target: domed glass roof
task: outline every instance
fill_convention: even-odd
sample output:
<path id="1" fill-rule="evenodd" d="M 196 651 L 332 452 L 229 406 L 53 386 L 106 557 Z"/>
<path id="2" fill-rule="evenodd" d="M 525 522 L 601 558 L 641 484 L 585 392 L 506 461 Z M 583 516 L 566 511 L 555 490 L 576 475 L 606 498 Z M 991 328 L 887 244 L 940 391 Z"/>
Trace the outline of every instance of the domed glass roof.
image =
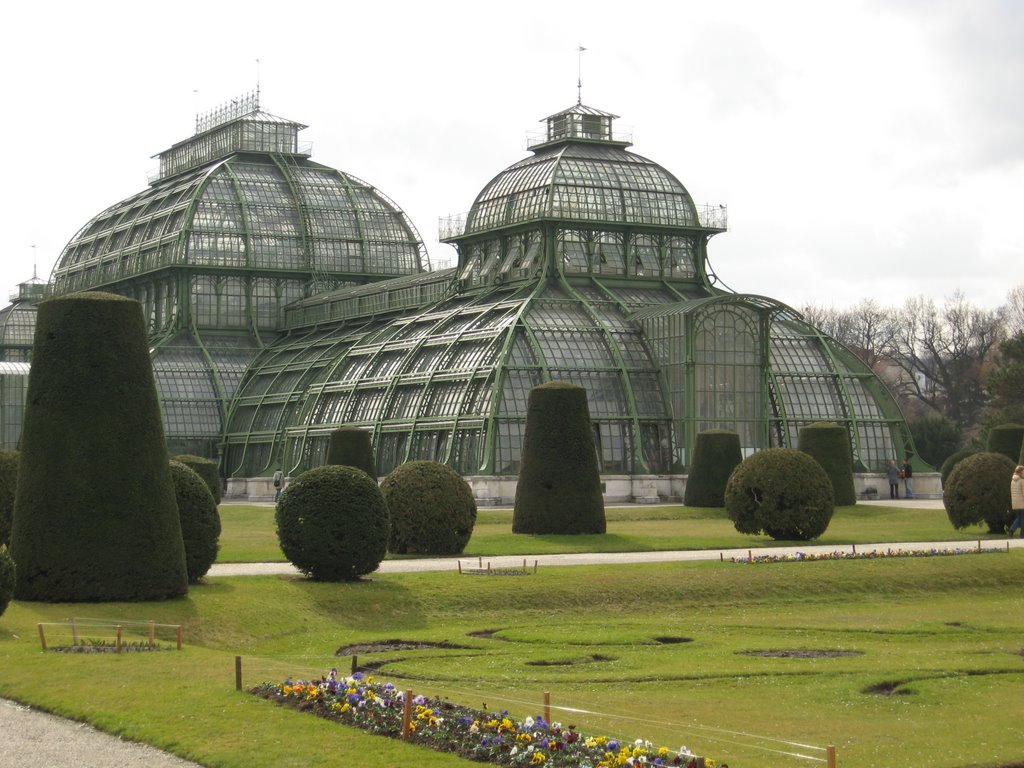
<path id="1" fill-rule="evenodd" d="M 547 118 L 547 131 L 542 141 L 532 147 L 534 155 L 509 167 L 487 184 L 478 196 L 467 218 L 465 235 L 542 219 L 552 219 L 609 224 L 684 227 L 701 227 L 696 206 L 684 186 L 663 167 L 626 149 L 630 144 L 613 136 L 611 128 L 614 115 L 578 105 Z"/>
<path id="2" fill-rule="evenodd" d="M 223 268 L 247 273 L 269 270 L 278 275 L 296 271 L 311 277 L 329 275 L 351 279 L 362 275 L 393 276 L 418 272 L 425 268 L 426 254 L 418 233 L 402 211 L 376 188 L 346 173 L 297 157 L 286 163 L 267 156 L 236 154 L 211 165 L 162 180 L 143 192 L 109 208 L 92 219 L 65 247 L 54 273 L 55 290 L 60 293 L 123 280 L 166 266 L 181 265 Z"/>

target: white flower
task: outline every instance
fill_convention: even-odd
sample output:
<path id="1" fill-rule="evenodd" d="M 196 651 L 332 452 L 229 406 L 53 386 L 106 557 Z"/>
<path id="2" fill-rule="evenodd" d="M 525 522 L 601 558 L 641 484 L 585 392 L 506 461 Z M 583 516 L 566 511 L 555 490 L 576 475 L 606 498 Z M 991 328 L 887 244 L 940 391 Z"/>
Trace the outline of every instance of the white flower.
<path id="1" fill-rule="evenodd" d="M 532 717 L 528 717 L 522 722 L 526 729 L 530 729 L 534 726 L 535 722 Z"/>

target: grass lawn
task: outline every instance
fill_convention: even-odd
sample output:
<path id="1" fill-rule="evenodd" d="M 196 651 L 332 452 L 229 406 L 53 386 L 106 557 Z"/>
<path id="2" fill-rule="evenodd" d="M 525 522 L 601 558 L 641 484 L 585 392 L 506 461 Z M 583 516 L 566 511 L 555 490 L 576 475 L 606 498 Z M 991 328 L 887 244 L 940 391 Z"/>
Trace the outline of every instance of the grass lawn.
<path id="1" fill-rule="evenodd" d="M 610 508 L 606 511 L 609 531 L 603 535 L 521 535 L 511 533 L 511 509 L 484 509 L 479 511 L 473 535 L 465 550 L 466 557 L 595 552 L 752 548 L 797 542 L 778 542 L 766 536 L 750 536 L 737 533 L 724 510 L 671 505 Z M 998 538 L 987 533 L 985 526 L 976 526 L 960 531 L 953 529 L 944 510 L 893 506 L 856 505 L 837 508 L 828 530 L 814 544 L 864 544 L 906 541 L 945 541 Z M 220 507 L 223 529 L 218 562 L 285 562 L 276 537 L 273 506 L 229 504 Z"/>
<path id="2" fill-rule="evenodd" d="M 830 561 L 747 566 L 714 562 L 592 567 L 549 567 L 523 577 L 470 577 L 451 572 L 377 575 L 361 584 L 321 584 L 294 577 L 217 578 L 191 589 L 187 598 L 159 603 L 63 605 L 14 602 L 0 619 L 0 694 L 161 747 L 209 766 L 265 768 L 349 765 L 369 761 L 376 765 L 469 766 L 465 760 L 352 730 L 257 699 L 234 690 L 234 657 L 242 655 L 246 684 L 319 674 L 352 663 L 334 652 L 351 644 L 365 644 L 358 661 L 402 687 L 483 708 L 507 708 L 517 717 L 540 713 L 543 691 L 551 692 L 552 717 L 586 732 L 688 747 L 736 767 L 815 765 L 782 753 L 820 754 L 765 738 L 816 746 L 836 743 L 840 766 L 903 766 L 949 768 L 1017 765 L 1024 757 L 1020 726 L 1024 657 L 1024 549 L 1007 553 L 863 561 Z M 183 623 L 186 650 L 117 655 L 41 653 L 35 624 L 74 616 Z M 382 644 L 395 640 L 451 643 L 459 647 L 388 651 Z"/>

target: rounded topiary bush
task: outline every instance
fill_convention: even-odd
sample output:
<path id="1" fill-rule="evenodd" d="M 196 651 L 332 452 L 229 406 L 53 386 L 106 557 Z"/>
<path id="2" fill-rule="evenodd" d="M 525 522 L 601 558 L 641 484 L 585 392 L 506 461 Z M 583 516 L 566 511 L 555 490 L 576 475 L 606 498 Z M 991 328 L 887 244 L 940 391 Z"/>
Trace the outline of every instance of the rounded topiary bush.
<path id="1" fill-rule="evenodd" d="M 20 456 L 19 452 L 15 450 L 0 450 L 0 546 L 6 546 L 10 544 L 11 530 Z"/>
<path id="2" fill-rule="evenodd" d="M 370 430 L 353 427 L 342 427 L 331 432 L 326 457 L 326 464 L 351 466 L 362 470 L 373 478 L 377 479 L 377 466 L 371 442 Z"/>
<path id="3" fill-rule="evenodd" d="M 390 527 L 389 550 L 397 554 L 415 553 L 439 555 L 460 554 L 471 537 L 477 516 L 477 508 L 470 486 L 457 472 L 447 465 L 433 461 L 413 461 L 399 466 L 383 479 L 380 487 L 389 511 Z"/>
<path id="4" fill-rule="evenodd" d="M 195 583 L 206 574 L 216 558 L 219 547 L 219 536 L 221 532 L 221 522 L 215 500 L 206 482 L 197 472 L 182 462 L 173 459 L 170 463 L 171 475 L 174 486 L 185 552 L 187 575 L 190 583 Z"/>
<path id="5" fill-rule="evenodd" d="M 723 507 L 725 489 L 729 476 L 742 460 L 742 452 L 738 433 L 726 430 L 707 430 L 697 434 L 684 494 L 684 504 L 688 506 L 703 507 Z"/>
<path id="6" fill-rule="evenodd" d="M 809 540 L 820 536 L 828 527 L 834 508 L 832 486 L 824 470 L 817 461 L 805 453 L 796 449 L 776 448 L 761 451 L 743 460 L 732 473 L 726 486 L 725 505 L 737 531 L 749 534 L 766 534 L 775 539 L 796 540 Z"/>
<path id="7" fill-rule="evenodd" d="M 984 522 L 991 533 L 1003 533 L 1014 517 L 1010 511 L 1010 483 L 1016 464 L 1003 454 L 991 452 L 981 452 L 963 459 L 953 468 L 943 491 L 943 503 L 953 528 L 960 529 Z"/>
<path id="8" fill-rule="evenodd" d="M 989 433 L 987 443 L 987 452 L 1000 453 L 1016 463 L 1024 450 L 1024 425 L 1018 424 L 1004 424 L 992 428 Z"/>
<path id="9" fill-rule="evenodd" d="M 140 303 L 134 300 L 106 293 L 77 293 L 42 301 L 38 306 L 32 364 L 28 381 L 10 554 L 17 564 L 15 598 L 56 602 L 150 601 L 179 597 L 187 593 L 187 576 L 182 537 L 145 325 Z"/>
<path id="10" fill-rule="evenodd" d="M 530 534 L 569 534 L 606 533 L 606 523 L 598 462 L 585 389 L 571 383 L 554 381 L 532 388 L 529 393 L 520 467 L 514 505 L 512 532 Z"/>
<path id="11" fill-rule="evenodd" d="M 222 497 L 222 485 L 217 462 L 210 459 L 188 454 L 171 456 L 171 459 L 185 465 L 197 473 L 207 486 L 213 496 L 215 504 L 220 504 Z"/>
<path id="12" fill-rule="evenodd" d="M 949 456 L 943 463 L 940 468 L 940 475 L 942 487 L 944 488 L 953 469 L 959 462 L 968 457 L 977 453 L 975 449 L 969 448 L 965 448 L 957 451 Z"/>
<path id="13" fill-rule="evenodd" d="M 377 569 L 386 555 L 389 529 L 387 506 L 376 481 L 360 469 L 342 465 L 328 465 L 309 470 L 291 481 L 277 503 L 275 517 L 278 538 L 284 555 L 302 572 L 319 581 L 353 581 Z"/>
<path id="14" fill-rule="evenodd" d="M 839 424 L 830 422 L 817 422 L 804 426 L 799 430 L 798 449 L 811 456 L 822 466 L 832 485 L 835 505 L 844 506 L 856 504 L 856 493 L 854 485 L 852 458 L 849 433 L 845 427 Z"/>
<path id="15" fill-rule="evenodd" d="M 4 613 L 13 596 L 15 584 L 15 564 L 10 556 L 6 546 L 0 545 L 0 616 Z"/>

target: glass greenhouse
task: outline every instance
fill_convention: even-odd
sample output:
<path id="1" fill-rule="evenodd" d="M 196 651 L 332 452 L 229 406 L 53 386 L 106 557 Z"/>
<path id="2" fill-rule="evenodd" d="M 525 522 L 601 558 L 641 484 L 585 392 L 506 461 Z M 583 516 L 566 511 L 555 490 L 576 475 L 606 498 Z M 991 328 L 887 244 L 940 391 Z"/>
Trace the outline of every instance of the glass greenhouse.
<path id="1" fill-rule="evenodd" d="M 794 445 L 800 426 L 825 419 L 848 426 L 855 463 L 861 471 L 880 471 L 911 444 L 904 420 L 884 386 L 852 353 L 811 327 L 792 309 L 765 296 L 726 292 L 715 286 L 707 264 L 708 242 L 728 227 L 723 206 L 698 206 L 671 172 L 629 150 L 630 138 L 614 132 L 615 115 L 578 104 L 547 119 L 528 157 L 508 167 L 484 186 L 467 214 L 443 221 L 441 238 L 459 253 L 456 268 L 432 272 L 422 242 L 406 216 L 378 190 L 347 174 L 314 163 L 297 142 L 302 125 L 267 114 L 254 99 L 198 122 L 196 135 L 159 155 L 161 171 L 149 189 L 98 214 L 67 245 L 52 278 L 55 293 L 100 288 L 138 298 L 150 322 L 154 362 L 170 448 L 218 458 L 233 493 L 255 493 L 245 483 L 281 468 L 291 476 L 323 462 L 330 431 L 346 424 L 371 430 L 381 475 L 411 459 L 434 459 L 451 465 L 470 479 L 514 478 L 518 470 L 528 391 L 546 380 L 565 380 L 586 387 L 602 472 L 612 477 L 667 476 L 684 474 L 697 433 L 707 429 L 734 429 L 746 454 L 765 447 Z"/>

